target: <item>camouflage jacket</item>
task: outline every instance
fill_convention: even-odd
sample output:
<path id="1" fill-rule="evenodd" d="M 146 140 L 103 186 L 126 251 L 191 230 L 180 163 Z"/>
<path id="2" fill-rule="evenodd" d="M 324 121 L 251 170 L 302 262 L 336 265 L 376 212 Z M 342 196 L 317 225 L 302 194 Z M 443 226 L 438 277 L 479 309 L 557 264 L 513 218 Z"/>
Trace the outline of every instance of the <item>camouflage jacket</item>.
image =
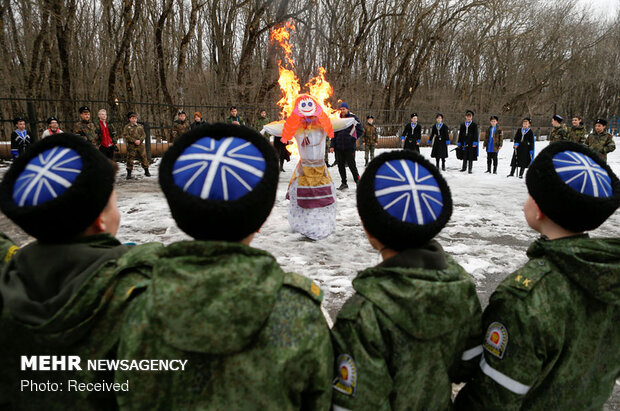
<path id="1" fill-rule="evenodd" d="M 561 124 L 557 127 L 553 127 L 553 128 L 550 134 L 549 139 L 550 143 L 553 143 L 559 141 L 569 140 L 569 132 L 567 128 L 564 124 Z"/>
<path id="2" fill-rule="evenodd" d="M 438 242 L 432 241 L 425 248 L 406 250 L 376 266 L 361 272 L 353 282 L 356 294 L 345 303 L 332 330 L 336 360 L 333 397 L 333 405 L 353 410 L 445 410 L 451 407 L 452 382 L 466 381 L 474 370 L 476 363 L 471 360 L 480 355 L 479 342 L 481 338 L 480 322 L 481 308 L 471 276 L 451 258 L 445 254 Z"/>
<path id="3" fill-rule="evenodd" d="M 117 382 L 130 379 L 131 391 L 119 393 L 118 401 L 122 409 L 212 409 L 257 410 L 329 409 L 331 397 L 330 379 L 333 357 L 329 331 L 320 308 L 322 293 L 319 287 L 306 277 L 283 272 L 274 258 L 266 252 L 236 243 L 197 241 L 187 241 L 168 245 L 157 262 L 150 287 L 130 315 L 119 351 L 119 358 L 136 359 L 166 358 L 188 360 L 186 368 L 180 372 L 141 373 L 131 372 L 117 373 Z"/>
<path id="4" fill-rule="evenodd" d="M 226 123 L 231 123 L 234 121 L 236 121 L 240 123 L 240 125 L 245 125 L 245 121 L 240 115 L 234 116 L 231 115 L 226 118 Z"/>
<path id="5" fill-rule="evenodd" d="M 190 129 L 190 125 L 189 120 L 182 121 L 178 119 L 174 121 L 171 132 L 171 141 L 173 142 L 182 135 L 189 131 Z"/>
<path id="6" fill-rule="evenodd" d="M 607 162 L 607 154 L 614 151 L 616 148 L 613 138 L 608 132 L 604 132 L 601 134 L 596 133 L 596 131 L 589 135 L 586 140 L 586 146 L 596 153 Z"/>
<path id="7" fill-rule="evenodd" d="M 0 375 L 0 408 L 9 401 L 14 409 L 66 410 L 69 403 L 73 409 L 117 409 L 115 393 L 109 391 L 69 392 L 68 381 L 74 379 L 77 383 L 114 382 L 113 371 L 90 371 L 87 367 L 87 359 L 114 359 L 126 310 L 139 299 L 149 280 L 152 257 L 163 245 L 147 244 L 131 248 L 120 244 L 112 235 L 100 234 L 64 244 L 42 244 L 34 242 L 17 251 L 2 270 L 0 289 L 4 306 L 0 322 L 0 365 L 3 371 Z M 82 371 L 21 371 L 19 357 L 23 355 L 78 355 Z M 62 391 L 36 391 L 31 388 L 22 390 L 20 384 L 23 379 L 38 383 L 59 383 Z M 3 237 L 0 247 L 4 249 L 11 242 Z"/>
<path id="8" fill-rule="evenodd" d="M 569 131 L 569 140 L 573 142 L 581 144 L 585 144 L 586 140 L 587 134 L 585 127 L 582 125 L 580 125 L 576 127 L 571 125 L 571 129 Z"/>
<path id="9" fill-rule="evenodd" d="M 378 142 L 378 134 L 376 126 L 368 123 L 367 122 L 364 126 L 363 138 L 362 139 L 364 145 L 376 145 Z"/>
<path id="10" fill-rule="evenodd" d="M 259 117 L 256 122 L 254 126 L 255 129 L 259 132 L 261 131 L 266 124 L 270 123 L 270 122 L 269 118 L 265 117 L 266 118 L 261 118 Z M 269 141 L 271 136 L 271 135 L 267 132 L 262 135 Z"/>
<path id="11" fill-rule="evenodd" d="M 541 239 L 533 243 L 527 251 L 530 262 L 504 280 L 493 294 L 483 316 L 483 329 L 487 330 L 482 343 L 484 350 L 475 378 L 457 396 L 457 409 L 546 410 L 600 410 L 611 394 L 615 380 L 620 376 L 620 299 L 620 239 L 590 239 L 586 234 L 552 241 Z"/>
<path id="12" fill-rule="evenodd" d="M 73 132 L 82 136 L 93 145 L 98 148 L 100 144 L 99 145 L 99 140 L 96 133 L 96 128 L 94 124 L 90 121 L 85 121 L 81 120 L 74 124 Z"/>
<path id="13" fill-rule="evenodd" d="M 497 125 L 493 135 L 493 151 L 498 152 L 502 148 L 503 142 L 503 133 L 502 129 Z M 483 138 L 483 147 L 486 151 L 489 141 L 489 137 L 491 130 L 490 126 Z"/>
<path id="14" fill-rule="evenodd" d="M 146 135 L 143 126 L 139 124 L 133 125 L 130 123 L 123 128 L 122 136 L 124 139 L 126 144 L 130 144 L 135 142 L 137 140 L 144 142 L 146 138 Z"/>

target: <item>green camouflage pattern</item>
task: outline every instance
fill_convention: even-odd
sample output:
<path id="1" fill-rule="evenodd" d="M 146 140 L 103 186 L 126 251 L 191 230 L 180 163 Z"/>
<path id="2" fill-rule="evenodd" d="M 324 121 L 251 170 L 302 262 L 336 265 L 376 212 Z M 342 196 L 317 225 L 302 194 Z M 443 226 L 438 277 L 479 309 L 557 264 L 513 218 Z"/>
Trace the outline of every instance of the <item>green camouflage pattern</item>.
<path id="1" fill-rule="evenodd" d="M 131 391 L 119 393 L 118 400 L 122 409 L 210 409 L 259 410 L 328 409 L 331 401 L 330 381 L 333 357 L 329 331 L 320 308 L 321 289 L 310 280 L 299 275 L 285 273 L 269 253 L 238 243 L 195 241 L 187 241 L 170 244 L 158 260 L 147 295 L 135 305 L 128 319 L 119 350 L 119 358 L 136 359 L 181 359 L 189 361 L 184 372 L 118 372 L 115 379 L 119 382 L 130 379 Z"/>
<path id="2" fill-rule="evenodd" d="M 0 375 L 0 409 L 9 402 L 14 409 L 51 410 L 81 409 L 96 410 L 117 409 L 115 392 L 68 392 L 67 380 L 74 379 L 79 383 L 100 382 L 114 382 L 114 374 L 109 371 L 88 371 L 87 359 L 113 359 L 120 339 L 125 313 L 129 307 L 141 298 L 141 293 L 148 284 L 154 258 L 163 246 L 155 243 L 132 247 L 122 245 L 113 237 L 107 234 L 99 234 L 64 244 L 48 244 L 32 243 L 19 250 L 2 273 L 3 284 L 0 290 L 5 297 L 5 304 L 0 321 L 0 365 L 3 371 Z M 22 320 L 27 317 L 28 297 L 18 295 L 20 288 L 7 289 L 11 272 L 25 279 L 30 276 L 55 274 L 65 278 L 62 285 L 67 286 L 74 276 L 84 276 L 83 282 L 75 284 L 68 300 L 50 318 L 37 323 Z M 80 355 L 82 371 L 20 371 L 20 355 Z M 63 392 L 33 392 L 20 389 L 20 380 L 31 380 L 37 383 L 62 383 Z M 11 304 L 7 301 L 16 298 L 19 304 Z M 20 293 L 34 293 L 33 287 Z"/>
<path id="3" fill-rule="evenodd" d="M 549 138 L 550 143 L 552 143 L 560 141 L 566 141 L 566 140 L 570 141 L 568 128 L 563 124 L 558 125 L 560 126 L 554 127 L 553 127 L 551 132 Z"/>
<path id="4" fill-rule="evenodd" d="M 605 131 L 600 134 L 595 131 L 588 136 L 585 143 L 588 148 L 593 151 L 597 154 L 605 161 L 607 161 L 607 154 L 614 151 L 616 147 L 611 134 Z"/>
<path id="5" fill-rule="evenodd" d="M 481 308 L 471 276 L 449 256 L 444 255 L 445 269 L 386 267 L 378 266 L 361 271 L 352 284 L 357 294 L 345 303 L 332 330 L 335 358 L 333 404 L 352 410 L 445 410 L 451 407 L 452 382 L 466 381 L 475 368 L 474 358 L 479 354 Z M 346 392 L 351 390 L 343 382 L 343 375 L 356 375 L 356 383 L 352 395 Z M 345 364 L 352 361 L 353 367 Z"/>
<path id="6" fill-rule="evenodd" d="M 267 117 L 261 118 L 263 117 L 259 117 L 256 121 L 254 128 L 259 132 L 262 130 L 265 125 L 271 122 Z M 266 132 L 262 136 L 269 142 L 271 142 L 271 134 L 270 134 Z"/>
<path id="7" fill-rule="evenodd" d="M 585 144 L 587 136 L 587 132 L 584 126 L 582 125 L 578 125 L 580 126 L 571 126 L 570 130 L 569 131 L 569 141 L 570 141 L 581 144 Z"/>
<path id="8" fill-rule="evenodd" d="M 127 171 L 133 171 L 134 161 L 137 158 L 144 169 L 148 169 L 149 165 L 147 158 L 146 151 L 144 143 L 146 136 L 143 126 L 139 124 L 133 125 L 130 123 L 123 128 L 122 136 L 125 140 L 127 151 L 126 167 Z M 135 145 L 136 140 L 142 141 L 139 145 Z"/>
<path id="9" fill-rule="evenodd" d="M 179 119 L 175 120 L 171 129 L 171 137 L 169 142 L 170 144 L 174 143 L 175 140 L 190 130 L 190 123 L 188 119 L 187 118 L 184 122 Z"/>
<path id="10" fill-rule="evenodd" d="M 474 379 L 457 396 L 457 409 L 546 410 L 600 410 L 611 394 L 614 383 L 620 374 L 620 286 L 620 239 L 592 239 L 584 235 L 548 241 L 543 239 L 534 242 L 527 251 L 529 262 L 504 280 L 490 298 L 490 302 L 483 315 L 483 329 L 499 329 L 505 332 L 505 344 L 498 350 L 489 342 L 492 338 L 489 331 L 483 340 L 484 354 Z"/>
<path id="11" fill-rule="evenodd" d="M 498 125 L 495 130 L 493 137 L 493 151 L 498 152 L 502 148 L 503 144 L 503 131 Z M 483 148 L 486 152 L 487 147 L 488 147 L 490 131 L 490 126 L 486 134 L 485 133 L 482 139 L 483 143 Z"/>
<path id="12" fill-rule="evenodd" d="M 81 120 L 74 124 L 73 133 L 81 135 L 83 137 L 97 148 L 99 147 L 99 139 L 96 132 L 96 128 L 93 122 Z"/>
<path id="13" fill-rule="evenodd" d="M 227 123 L 231 124 L 233 121 L 237 121 L 241 124 L 239 125 L 245 125 L 245 121 L 240 115 L 234 116 L 231 115 L 226 118 L 226 123 Z"/>
<path id="14" fill-rule="evenodd" d="M 374 154 L 375 148 L 378 143 L 378 134 L 376 126 L 366 123 L 364 127 L 364 132 L 362 137 L 362 141 L 364 145 L 365 155 L 365 159 L 366 161 L 374 159 Z"/>

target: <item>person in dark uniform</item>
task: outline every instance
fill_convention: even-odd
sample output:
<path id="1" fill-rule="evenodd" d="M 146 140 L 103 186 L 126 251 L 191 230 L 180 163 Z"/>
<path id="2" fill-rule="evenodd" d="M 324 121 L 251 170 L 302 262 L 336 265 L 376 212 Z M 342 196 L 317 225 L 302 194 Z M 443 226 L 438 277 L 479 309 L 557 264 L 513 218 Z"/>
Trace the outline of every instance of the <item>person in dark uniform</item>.
<path id="1" fill-rule="evenodd" d="M 448 150 L 446 146 L 450 144 L 449 127 L 443 123 L 443 114 L 437 112 L 436 119 L 436 124 L 432 129 L 429 139 L 429 141 L 432 146 L 431 157 L 435 159 L 437 168 L 439 168 L 440 159 L 441 161 L 441 169 L 445 172 L 445 160 L 448 156 Z"/>
<path id="2" fill-rule="evenodd" d="M 534 156 L 535 136 L 531 128 L 531 119 L 527 117 L 523 119 L 522 126 L 515 134 L 513 148 L 513 154 L 511 162 L 511 173 L 506 177 L 513 177 L 517 167 L 520 167 L 519 178 L 523 178 L 524 172 L 531 162 Z"/>
<path id="3" fill-rule="evenodd" d="M 410 117 L 411 119 L 410 123 L 406 124 L 402 133 L 401 140 L 404 140 L 404 144 L 403 148 L 407 150 L 411 150 L 419 152 L 419 148 L 421 140 L 421 133 L 422 129 L 420 124 L 418 124 L 418 118 L 417 113 L 412 113 Z"/>
<path id="4" fill-rule="evenodd" d="M 478 153 L 479 134 L 478 125 L 473 120 L 474 112 L 467 109 L 465 117 L 465 122 L 460 125 L 458 143 L 457 153 L 460 153 L 460 157 L 463 161 L 462 167 L 460 171 L 463 172 L 467 170 L 470 175 L 472 173 L 473 161 L 477 161 Z"/>

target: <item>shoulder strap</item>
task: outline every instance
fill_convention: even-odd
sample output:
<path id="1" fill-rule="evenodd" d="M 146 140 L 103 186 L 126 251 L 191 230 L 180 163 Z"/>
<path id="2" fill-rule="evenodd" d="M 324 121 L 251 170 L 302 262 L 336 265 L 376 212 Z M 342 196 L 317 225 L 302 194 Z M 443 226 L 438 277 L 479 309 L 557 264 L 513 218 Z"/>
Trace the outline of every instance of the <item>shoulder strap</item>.
<path id="1" fill-rule="evenodd" d="M 319 286 L 312 280 L 299 274 L 292 272 L 286 272 L 283 280 L 283 284 L 303 291 L 319 304 L 320 304 L 323 299 L 323 292 Z"/>

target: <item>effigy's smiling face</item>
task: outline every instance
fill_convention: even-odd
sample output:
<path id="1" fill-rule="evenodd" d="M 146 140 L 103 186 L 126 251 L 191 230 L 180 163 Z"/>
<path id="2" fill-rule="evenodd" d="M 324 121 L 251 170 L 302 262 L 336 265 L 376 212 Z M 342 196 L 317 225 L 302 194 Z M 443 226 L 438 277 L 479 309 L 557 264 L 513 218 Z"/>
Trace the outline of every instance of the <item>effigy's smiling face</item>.
<path id="1" fill-rule="evenodd" d="M 317 107 L 316 103 L 310 98 L 309 98 L 301 100 L 298 104 L 298 109 L 301 115 L 306 116 L 312 116 L 316 115 Z"/>

